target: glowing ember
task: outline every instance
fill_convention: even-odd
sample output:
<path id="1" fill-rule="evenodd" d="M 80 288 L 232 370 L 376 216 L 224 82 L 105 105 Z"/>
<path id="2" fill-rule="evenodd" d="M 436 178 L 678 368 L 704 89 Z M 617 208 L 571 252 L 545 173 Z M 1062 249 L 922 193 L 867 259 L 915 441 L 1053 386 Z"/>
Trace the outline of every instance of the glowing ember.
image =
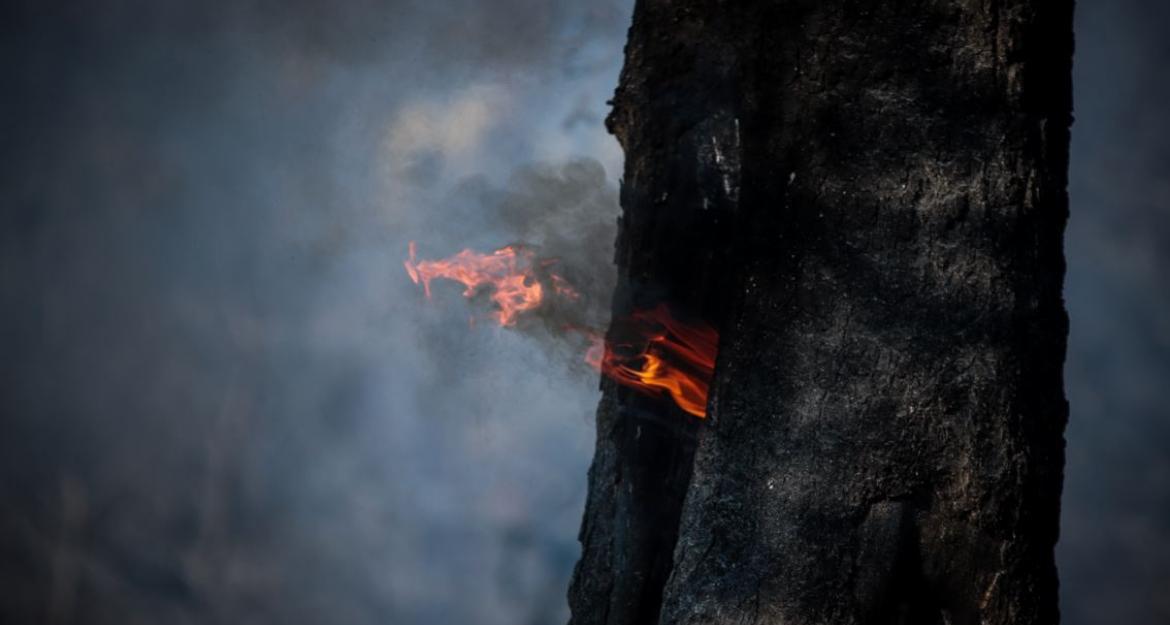
<path id="1" fill-rule="evenodd" d="M 552 274 L 551 279 L 554 290 L 560 296 L 575 301 L 580 299 L 580 293 L 575 290 L 564 278 L 556 274 Z"/>
<path id="2" fill-rule="evenodd" d="M 614 324 L 616 333 L 629 337 L 607 345 L 602 333 L 589 329 L 576 329 L 588 337 L 591 343 L 584 360 L 604 375 L 623 385 L 649 395 L 667 394 L 683 410 L 699 418 L 705 418 L 709 382 L 713 374 L 719 336 L 715 329 L 703 323 L 684 323 L 673 318 L 665 304 L 652 309 L 638 311 Z M 411 242 L 405 268 L 412 281 L 423 286 L 425 295 L 430 298 L 430 281 L 441 278 L 459 282 L 465 287 L 463 295 L 470 298 L 481 292 L 490 291 L 490 299 L 499 307 L 494 315 L 501 326 L 513 326 L 521 314 L 535 310 L 544 305 L 548 292 L 568 301 L 578 301 L 581 294 L 561 276 L 550 271 L 555 259 L 537 260 L 532 250 L 521 246 L 508 246 L 487 254 L 466 250 L 443 260 L 417 260 L 415 243 Z"/>

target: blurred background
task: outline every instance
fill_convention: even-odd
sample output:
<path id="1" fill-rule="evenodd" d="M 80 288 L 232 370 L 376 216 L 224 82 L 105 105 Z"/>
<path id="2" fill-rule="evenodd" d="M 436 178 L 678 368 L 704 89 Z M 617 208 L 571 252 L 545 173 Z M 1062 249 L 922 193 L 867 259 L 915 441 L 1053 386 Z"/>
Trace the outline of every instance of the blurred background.
<path id="1" fill-rule="evenodd" d="M 601 125 L 620 65 L 631 0 L 489 0 L 208 3 L 169 0 L 11 1 L 0 7 L 0 584 L 0 623 L 264 623 L 545 625 L 567 621 L 565 600 L 593 442 L 596 377 L 575 364 L 577 356 L 539 331 L 510 331 L 475 323 L 457 288 L 439 284 L 428 302 L 402 269 L 409 239 L 429 258 L 525 240 L 567 257 L 591 296 L 607 292 L 622 154 Z M 1071 407 L 1060 563 L 1065 623 L 1170 623 L 1170 290 L 1164 271 L 1170 264 L 1170 4 L 1154 0 L 1080 0 L 1078 7 L 1067 297 L 1072 322 L 1066 378 Z"/>

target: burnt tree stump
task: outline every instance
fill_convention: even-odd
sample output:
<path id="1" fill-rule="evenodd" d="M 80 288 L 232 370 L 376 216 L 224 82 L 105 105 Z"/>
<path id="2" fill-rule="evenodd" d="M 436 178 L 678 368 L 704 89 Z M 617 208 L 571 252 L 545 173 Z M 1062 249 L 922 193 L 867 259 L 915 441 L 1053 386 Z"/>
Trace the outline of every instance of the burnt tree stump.
<path id="1" fill-rule="evenodd" d="M 1062 299 L 1066 180 L 1071 103 L 1072 0 L 778 1 L 638 0 L 609 126 L 626 152 L 614 315 L 664 300 L 720 328 L 720 349 L 705 422 L 606 382 L 598 416 L 598 438 L 570 603 L 576 625 L 731 624 L 1048 624 L 1058 622 L 1054 544 L 1057 539 L 1066 410 L 1062 377 L 1067 321 Z"/>

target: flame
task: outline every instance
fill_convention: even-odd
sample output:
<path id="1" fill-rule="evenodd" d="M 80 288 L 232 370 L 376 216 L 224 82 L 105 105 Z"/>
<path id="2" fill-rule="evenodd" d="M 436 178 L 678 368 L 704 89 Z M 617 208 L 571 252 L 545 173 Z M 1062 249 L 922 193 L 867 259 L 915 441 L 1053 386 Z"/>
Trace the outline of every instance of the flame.
<path id="1" fill-rule="evenodd" d="M 580 299 L 580 293 L 569 284 L 564 278 L 557 274 L 551 274 L 551 281 L 555 292 L 560 296 L 567 299 L 575 301 Z"/>
<path id="2" fill-rule="evenodd" d="M 650 395 L 667 394 L 683 411 L 705 419 L 709 382 L 713 374 L 719 336 L 715 329 L 704 323 L 684 323 L 674 318 L 666 305 L 651 309 L 640 310 L 614 323 L 615 334 L 624 338 L 608 344 L 601 332 L 591 329 L 571 328 L 588 336 L 590 346 L 585 355 L 585 362 L 618 383 Z M 488 288 L 498 309 L 493 315 L 501 326 L 513 326 L 522 314 L 533 311 L 544 304 L 549 293 L 568 301 L 578 301 L 581 295 L 566 279 L 548 269 L 558 261 L 554 259 L 537 259 L 530 248 L 513 244 L 484 255 L 467 249 L 443 260 L 417 260 L 415 242 L 408 245 L 409 258 L 403 264 L 412 281 L 423 286 L 426 297 L 430 297 L 430 282 L 435 279 L 448 279 L 464 284 L 463 296 L 470 298 Z"/>
<path id="3" fill-rule="evenodd" d="M 673 318 L 665 304 L 653 309 L 638 311 L 616 326 L 631 325 L 642 343 L 639 349 L 635 343 L 608 344 L 600 334 L 591 335 L 591 345 L 585 357 L 586 362 L 606 376 L 623 385 L 648 394 L 665 391 L 681 409 L 699 418 L 705 418 L 709 383 L 713 374 L 719 336 L 715 329 L 705 324 L 685 324 Z"/>
<path id="4" fill-rule="evenodd" d="M 491 299 L 499 309 L 494 313 L 501 326 L 514 326 L 520 314 L 538 308 L 544 300 L 545 290 L 534 269 L 534 254 L 532 250 L 518 245 L 505 246 L 488 254 L 482 254 L 466 249 L 449 258 L 440 260 L 416 260 L 416 244 L 412 241 L 408 245 L 409 259 L 403 263 L 412 281 L 423 286 L 425 295 L 430 298 L 430 281 L 439 278 L 452 280 L 464 284 L 463 296 L 471 298 L 487 286 L 491 289 Z M 557 286 L 563 279 L 553 273 L 553 285 L 556 292 L 560 293 L 563 287 Z"/>

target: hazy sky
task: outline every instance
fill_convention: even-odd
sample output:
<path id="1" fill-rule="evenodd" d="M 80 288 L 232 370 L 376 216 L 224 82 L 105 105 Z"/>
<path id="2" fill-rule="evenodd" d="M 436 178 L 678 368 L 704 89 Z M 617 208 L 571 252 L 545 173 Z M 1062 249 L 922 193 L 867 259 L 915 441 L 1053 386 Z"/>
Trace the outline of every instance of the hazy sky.
<path id="1" fill-rule="evenodd" d="M 200 3 L 171 0 L 15 3 L 0 8 L 0 160 L 0 481 L 0 622 L 541 625 L 562 622 L 593 441 L 596 378 L 575 363 L 578 355 L 535 328 L 515 332 L 467 322 L 473 312 L 453 285 L 438 285 L 429 302 L 401 268 L 409 239 L 428 257 L 525 240 L 559 256 L 598 306 L 606 306 L 621 154 L 601 125 L 619 68 L 630 2 L 503 0 Z M 1169 8 L 1152 0 L 1080 1 L 1067 299 L 1073 321 L 1067 375 L 1072 412 L 1061 559 L 1066 623 L 1163 623 L 1170 619 L 1170 426 L 1165 402 L 1170 374 L 1170 159 Z"/>

